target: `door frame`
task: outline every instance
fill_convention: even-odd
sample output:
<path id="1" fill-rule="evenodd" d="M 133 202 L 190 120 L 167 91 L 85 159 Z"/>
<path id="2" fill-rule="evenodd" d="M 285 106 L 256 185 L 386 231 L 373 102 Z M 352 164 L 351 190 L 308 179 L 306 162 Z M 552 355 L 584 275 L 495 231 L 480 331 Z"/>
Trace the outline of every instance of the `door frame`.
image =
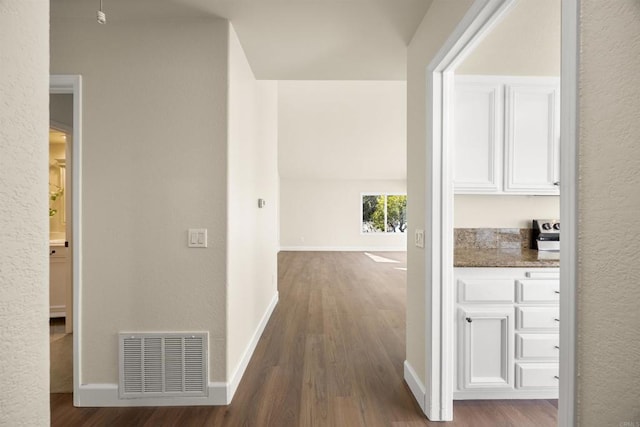
<path id="1" fill-rule="evenodd" d="M 72 294 L 73 306 L 71 313 L 73 328 L 73 384 L 74 406 L 78 403 L 81 367 L 81 359 L 80 348 L 82 328 L 81 327 L 82 271 L 82 195 L 81 191 L 82 175 L 82 77 L 78 75 L 51 75 L 49 83 L 49 94 L 73 94 L 73 121 L 71 154 L 71 192 L 72 204 L 71 208 L 72 228 L 71 244 L 72 254 Z"/>
<path id="2" fill-rule="evenodd" d="M 426 330 L 431 334 L 431 342 L 426 342 L 427 393 L 429 397 L 427 416 L 432 421 L 453 421 L 453 381 L 455 369 L 454 342 L 454 301 L 453 258 L 454 247 L 453 230 L 453 158 L 450 128 L 454 70 L 515 4 L 518 0 L 476 0 L 426 69 L 427 104 L 431 106 L 431 116 L 427 118 L 428 127 L 427 153 L 428 177 L 430 188 L 427 192 L 426 223 L 431 233 L 431 254 L 425 261 L 427 266 L 431 266 L 431 274 L 427 276 L 425 297 Z M 572 426 L 575 419 L 575 335 L 577 244 L 577 152 L 576 129 L 578 34 L 579 0 L 562 0 L 561 145 L 561 221 L 564 225 L 562 232 L 561 294 L 560 315 L 562 319 L 560 330 L 561 347 L 560 356 L 560 398 L 558 420 L 560 426 Z"/>
<path id="3" fill-rule="evenodd" d="M 73 152 L 72 148 L 73 140 L 73 127 L 50 119 L 49 124 L 49 128 L 65 133 L 69 138 L 65 145 L 65 158 L 71 162 L 66 165 L 64 189 L 72 188 L 71 184 L 73 169 Z M 70 269 L 67 270 L 70 278 L 67 282 L 65 289 L 65 334 L 73 333 L 73 283 L 72 274 L 73 262 L 69 262 Z M 73 215 L 71 208 L 73 201 L 73 194 L 71 193 L 69 198 L 65 194 L 64 209 L 66 219 L 65 226 L 67 241 L 73 238 L 73 231 L 68 224 L 70 220 L 73 226 Z"/>

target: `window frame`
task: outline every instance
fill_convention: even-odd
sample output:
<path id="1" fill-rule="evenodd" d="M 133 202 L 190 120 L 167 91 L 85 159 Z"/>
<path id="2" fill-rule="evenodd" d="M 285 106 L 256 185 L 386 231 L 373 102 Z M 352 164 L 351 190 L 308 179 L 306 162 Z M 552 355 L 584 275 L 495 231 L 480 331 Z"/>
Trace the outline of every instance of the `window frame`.
<path id="1" fill-rule="evenodd" d="M 396 231 L 387 231 L 387 221 L 388 217 L 387 204 L 387 200 L 388 196 L 403 196 L 407 197 L 407 192 L 361 192 L 359 200 L 360 208 L 359 222 L 360 234 L 363 235 L 406 235 L 408 232 Z M 384 218 L 385 230 L 377 232 L 364 232 L 363 229 L 363 196 L 384 196 L 385 203 L 384 210 Z"/>

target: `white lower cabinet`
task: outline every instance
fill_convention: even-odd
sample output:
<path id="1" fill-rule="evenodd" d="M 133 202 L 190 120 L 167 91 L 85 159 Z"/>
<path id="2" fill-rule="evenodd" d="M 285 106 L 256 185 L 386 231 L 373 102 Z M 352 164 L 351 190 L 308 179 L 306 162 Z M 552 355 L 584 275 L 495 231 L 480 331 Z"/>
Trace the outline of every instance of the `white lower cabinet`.
<path id="1" fill-rule="evenodd" d="M 50 275 L 49 288 L 50 310 L 50 318 L 66 317 L 66 299 L 69 276 L 69 267 L 66 247 L 54 246 L 50 246 Z"/>
<path id="2" fill-rule="evenodd" d="M 459 387 L 463 389 L 508 389 L 513 387 L 513 334 L 514 330 L 513 311 L 508 308 L 498 307 L 497 308 L 463 309 L 459 310 L 459 334 L 461 350 L 459 360 L 461 367 L 461 374 Z"/>
<path id="3" fill-rule="evenodd" d="M 534 390 L 543 389 L 557 389 L 559 379 L 558 372 L 559 368 L 558 363 L 518 363 L 516 366 L 516 387 L 519 389 L 530 389 Z"/>
<path id="4" fill-rule="evenodd" d="M 455 274 L 457 291 L 456 328 L 456 375 L 454 399 L 546 399 L 558 397 L 559 317 L 558 299 L 559 279 L 554 273 L 558 269 L 488 268 L 455 268 Z M 544 272 L 543 278 L 533 279 L 538 272 Z"/>

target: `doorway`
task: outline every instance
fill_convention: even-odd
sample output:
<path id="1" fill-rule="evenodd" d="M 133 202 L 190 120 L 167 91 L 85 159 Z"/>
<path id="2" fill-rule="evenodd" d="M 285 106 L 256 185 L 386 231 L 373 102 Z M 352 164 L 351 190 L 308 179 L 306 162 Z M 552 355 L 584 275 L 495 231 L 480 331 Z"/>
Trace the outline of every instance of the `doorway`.
<path id="1" fill-rule="evenodd" d="M 49 180 L 50 250 L 51 269 L 50 286 L 51 300 L 50 315 L 51 375 L 51 392 L 73 392 L 76 399 L 80 381 L 79 374 L 80 361 L 78 352 L 81 328 L 78 315 L 81 296 L 80 290 L 81 216 L 80 183 L 81 173 L 81 77 L 77 75 L 56 75 L 50 77 L 50 147 Z"/>
<path id="2" fill-rule="evenodd" d="M 451 100 L 450 94 L 454 79 L 454 71 L 464 58 L 507 12 L 515 4 L 515 0 L 477 0 L 427 69 L 428 92 L 431 98 L 427 100 L 433 108 L 431 120 L 433 143 L 428 145 L 428 156 L 433 159 L 427 178 L 431 183 L 432 190 L 427 203 L 430 208 L 428 225 L 431 229 L 433 251 L 430 260 L 432 281 L 430 292 L 433 297 L 426 305 L 426 312 L 431 313 L 426 323 L 433 339 L 426 351 L 430 362 L 427 375 L 432 407 L 431 421 L 453 420 L 454 337 L 453 234 L 453 177 L 451 137 L 447 130 Z M 575 306 L 576 234 L 576 156 L 575 123 L 577 53 L 578 1 L 562 2 L 561 138 L 560 189 L 563 196 L 560 207 L 560 218 L 563 223 L 560 277 L 560 316 L 563 320 L 560 324 L 560 398 L 558 419 L 559 425 L 573 425 L 574 415 Z"/>

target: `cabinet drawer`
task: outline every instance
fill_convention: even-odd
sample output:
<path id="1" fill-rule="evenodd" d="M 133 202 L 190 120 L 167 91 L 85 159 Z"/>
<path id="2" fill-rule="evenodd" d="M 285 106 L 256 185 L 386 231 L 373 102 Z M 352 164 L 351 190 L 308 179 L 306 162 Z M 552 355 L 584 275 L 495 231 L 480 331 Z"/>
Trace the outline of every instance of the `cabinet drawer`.
<path id="1" fill-rule="evenodd" d="M 543 388 L 557 388 L 559 384 L 558 376 L 559 368 L 558 363 L 518 363 L 516 366 L 516 389 Z"/>
<path id="2" fill-rule="evenodd" d="M 50 246 L 49 248 L 49 252 L 50 258 L 64 258 L 67 256 L 67 252 L 68 248 L 63 246 Z"/>
<path id="3" fill-rule="evenodd" d="M 559 307 L 555 306 L 556 307 L 518 307 L 516 310 L 516 327 L 521 330 L 531 330 L 542 329 L 557 330 L 559 326 Z"/>
<path id="4" fill-rule="evenodd" d="M 524 279 L 522 280 L 517 280 L 516 285 L 518 302 L 523 303 L 557 303 L 559 300 L 559 280 L 547 279 Z"/>
<path id="5" fill-rule="evenodd" d="M 514 281 L 510 279 L 458 279 L 458 302 L 463 303 L 513 303 L 514 299 Z"/>
<path id="6" fill-rule="evenodd" d="M 516 357 L 520 359 L 558 359 L 559 355 L 559 334 L 520 334 L 516 334 Z"/>

